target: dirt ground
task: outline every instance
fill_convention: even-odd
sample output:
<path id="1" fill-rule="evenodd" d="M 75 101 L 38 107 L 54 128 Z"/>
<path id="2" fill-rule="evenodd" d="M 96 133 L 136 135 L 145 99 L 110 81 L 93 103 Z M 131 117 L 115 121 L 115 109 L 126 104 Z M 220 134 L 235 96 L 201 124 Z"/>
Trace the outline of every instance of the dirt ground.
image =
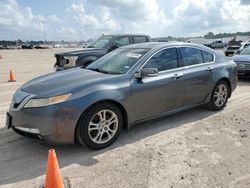
<path id="1" fill-rule="evenodd" d="M 77 145 L 55 146 L 48 146 L 38 142 L 18 135 L 12 131 L 5 128 L 5 115 L 15 90 L 25 82 L 39 75 L 45 74 L 53 71 L 54 57 L 54 52 L 70 49 L 60 49 L 38 50 L 20 50 L 0 51 L 3 57 L 0 61 L 0 187 L 38 187 L 44 182 L 44 178 L 48 149 L 54 147 L 56 150 L 62 174 L 69 187 L 137 187 L 151 187 L 156 188 L 165 187 L 192 187 L 196 188 L 219 187 L 239 188 L 250 187 L 250 79 L 240 79 L 236 90 L 230 99 L 225 109 L 219 112 L 213 112 L 201 107 L 193 109 L 163 118 L 143 123 L 123 132 L 116 142 L 110 147 L 100 151 L 93 151 Z M 17 82 L 11 83 L 7 82 L 10 68 L 14 71 Z"/>

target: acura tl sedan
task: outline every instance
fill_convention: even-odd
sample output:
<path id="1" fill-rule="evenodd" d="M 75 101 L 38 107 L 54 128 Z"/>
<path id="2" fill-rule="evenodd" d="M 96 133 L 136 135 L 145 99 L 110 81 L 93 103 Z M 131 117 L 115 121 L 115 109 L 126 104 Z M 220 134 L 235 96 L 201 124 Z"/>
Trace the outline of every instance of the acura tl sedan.
<path id="1" fill-rule="evenodd" d="M 123 128 L 126 129 L 139 122 L 184 110 L 199 105 L 206 105 L 212 110 L 221 110 L 226 104 L 237 84 L 237 66 L 232 60 L 207 47 L 193 44 L 181 43 L 141 43 L 122 47 L 104 56 L 85 68 L 79 67 L 60 72 L 53 73 L 33 79 L 22 86 L 14 95 L 7 117 L 7 127 L 12 129 L 18 133 L 52 143 L 71 143 L 78 142 L 92 149 L 102 149 L 112 144 L 118 137 Z"/>

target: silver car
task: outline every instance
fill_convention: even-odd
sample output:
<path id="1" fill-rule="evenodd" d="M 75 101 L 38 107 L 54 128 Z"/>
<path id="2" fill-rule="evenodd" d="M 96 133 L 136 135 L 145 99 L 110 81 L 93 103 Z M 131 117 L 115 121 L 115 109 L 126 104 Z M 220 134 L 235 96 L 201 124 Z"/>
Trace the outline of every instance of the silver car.
<path id="1" fill-rule="evenodd" d="M 183 43 L 143 43 L 120 48 L 104 56 L 85 68 L 80 67 L 39 77 L 28 82 L 16 91 L 7 114 L 7 126 L 20 134 L 49 142 L 64 143 L 71 143 L 78 142 L 94 149 L 101 149 L 107 147 L 115 141 L 123 128 L 128 129 L 133 125 L 139 122 L 173 113 L 200 105 L 206 105 L 213 110 L 221 110 L 226 104 L 237 84 L 237 68 L 235 63 L 231 60 L 211 49 L 200 45 Z"/>

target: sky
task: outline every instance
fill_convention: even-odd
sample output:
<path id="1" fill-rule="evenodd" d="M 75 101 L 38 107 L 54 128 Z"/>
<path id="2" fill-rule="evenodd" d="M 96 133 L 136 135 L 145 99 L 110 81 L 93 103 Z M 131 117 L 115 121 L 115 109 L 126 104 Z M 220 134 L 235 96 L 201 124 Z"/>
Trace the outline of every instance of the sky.
<path id="1" fill-rule="evenodd" d="M 181 37 L 202 36 L 210 31 L 216 33 L 233 32 L 242 31 L 240 32 L 250 31 L 250 0 L 39 0 L 0 0 L 0 40 L 15 40 L 19 39 L 24 40 L 54 40 L 86 40 L 90 38 L 95 38 L 103 34 L 130 33 L 147 34 L 153 37 L 163 37 L 168 36 Z M 44 29 L 46 34 L 44 37 Z"/>

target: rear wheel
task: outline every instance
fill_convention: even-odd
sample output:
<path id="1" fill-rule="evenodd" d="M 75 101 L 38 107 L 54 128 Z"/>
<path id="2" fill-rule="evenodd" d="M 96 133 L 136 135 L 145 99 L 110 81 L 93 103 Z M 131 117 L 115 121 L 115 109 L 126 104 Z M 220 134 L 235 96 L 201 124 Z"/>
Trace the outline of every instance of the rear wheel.
<path id="1" fill-rule="evenodd" d="M 94 106 L 81 118 L 78 127 L 77 137 L 79 142 L 84 145 L 85 145 L 90 148 L 95 149 L 102 149 L 109 146 L 110 145 L 117 139 L 120 133 L 123 126 L 123 121 L 122 114 L 119 108 L 113 104 L 106 103 L 102 103 L 95 106 Z"/>
<path id="2" fill-rule="evenodd" d="M 210 101 L 208 105 L 210 109 L 216 111 L 220 110 L 224 108 L 228 100 L 228 98 L 230 94 L 230 90 L 228 84 L 223 80 L 221 81 L 219 81 L 214 88 L 211 95 Z"/>

